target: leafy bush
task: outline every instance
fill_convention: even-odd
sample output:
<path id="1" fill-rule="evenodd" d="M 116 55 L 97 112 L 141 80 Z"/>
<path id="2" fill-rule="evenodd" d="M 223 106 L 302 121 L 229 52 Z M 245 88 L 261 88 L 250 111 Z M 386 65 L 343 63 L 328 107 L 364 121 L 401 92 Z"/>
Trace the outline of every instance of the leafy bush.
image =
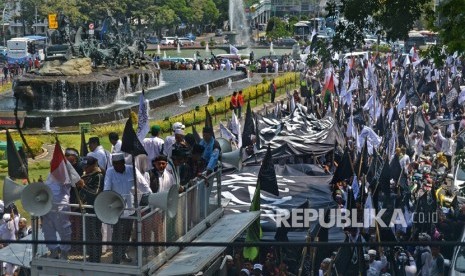
<path id="1" fill-rule="evenodd" d="M 137 124 L 138 120 L 138 115 L 135 111 L 131 111 L 130 113 L 131 119 L 133 124 Z"/>
<path id="2" fill-rule="evenodd" d="M 208 100 L 208 104 L 211 104 L 215 102 L 215 101 L 213 96 L 209 96 Z"/>
<path id="3" fill-rule="evenodd" d="M 201 41 L 200 44 L 201 47 L 205 47 L 206 46 L 206 42 L 205 41 Z"/>

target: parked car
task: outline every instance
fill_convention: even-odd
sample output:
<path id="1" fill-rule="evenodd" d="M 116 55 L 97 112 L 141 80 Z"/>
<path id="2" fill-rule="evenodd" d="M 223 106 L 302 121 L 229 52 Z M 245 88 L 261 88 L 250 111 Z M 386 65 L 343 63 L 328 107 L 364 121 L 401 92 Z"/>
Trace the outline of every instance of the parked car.
<path id="1" fill-rule="evenodd" d="M 223 36 L 223 31 L 221 29 L 217 29 L 215 32 L 215 36 L 219 37 L 217 36 Z"/>
<path id="2" fill-rule="evenodd" d="M 279 46 L 292 46 L 297 43 L 297 40 L 296 40 L 292 38 L 284 38 L 276 42 L 276 45 Z"/>
<path id="3" fill-rule="evenodd" d="M 164 37 L 160 42 L 161 45 L 173 45 L 176 38 L 174 37 Z"/>
<path id="4" fill-rule="evenodd" d="M 150 44 L 158 44 L 159 42 L 158 38 L 154 37 L 148 37 L 146 40 L 147 43 Z"/>
<path id="5" fill-rule="evenodd" d="M 180 43 L 181 46 L 193 46 L 195 44 L 193 40 L 190 40 L 190 39 L 186 37 L 181 37 L 183 38 L 178 38 L 177 42 Z"/>
<path id="6" fill-rule="evenodd" d="M 3 46 L 0 46 L 0 56 L 6 56 L 7 54 L 7 48 Z"/>
<path id="7" fill-rule="evenodd" d="M 196 36 L 192 33 L 188 33 L 185 37 L 189 39 L 190 40 L 195 41 L 196 40 Z"/>

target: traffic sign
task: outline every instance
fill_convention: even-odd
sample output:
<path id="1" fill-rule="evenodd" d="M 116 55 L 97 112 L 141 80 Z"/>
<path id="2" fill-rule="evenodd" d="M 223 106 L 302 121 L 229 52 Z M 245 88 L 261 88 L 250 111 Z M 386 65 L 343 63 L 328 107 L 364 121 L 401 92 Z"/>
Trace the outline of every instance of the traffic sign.
<path id="1" fill-rule="evenodd" d="M 48 19 L 49 29 L 58 29 L 57 14 L 55 13 L 50 13 L 52 14 L 48 14 Z"/>
<path id="2" fill-rule="evenodd" d="M 91 23 L 89 25 L 89 30 L 93 30 L 94 29 L 94 25 L 95 24 Z"/>

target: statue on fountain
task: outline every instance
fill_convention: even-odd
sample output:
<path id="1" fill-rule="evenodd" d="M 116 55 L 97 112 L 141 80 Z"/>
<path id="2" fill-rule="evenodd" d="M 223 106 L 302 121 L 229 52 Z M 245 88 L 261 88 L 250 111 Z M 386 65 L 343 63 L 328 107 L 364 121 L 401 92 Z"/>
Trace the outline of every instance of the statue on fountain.
<path id="1" fill-rule="evenodd" d="M 120 28 L 117 22 L 110 14 L 106 17 L 96 35 L 90 35 L 84 40 L 85 33 L 82 26 L 76 31 L 72 31 L 70 20 L 60 12 L 58 19 L 58 29 L 50 33 L 52 44 L 46 48 L 46 60 L 52 60 L 57 59 L 67 61 L 73 58 L 90 58 L 93 67 L 104 66 L 108 68 L 129 67 L 132 65 L 139 66 L 144 63 L 147 46 L 146 42 L 142 39 L 133 37 L 133 34 L 128 23 L 124 23 Z"/>

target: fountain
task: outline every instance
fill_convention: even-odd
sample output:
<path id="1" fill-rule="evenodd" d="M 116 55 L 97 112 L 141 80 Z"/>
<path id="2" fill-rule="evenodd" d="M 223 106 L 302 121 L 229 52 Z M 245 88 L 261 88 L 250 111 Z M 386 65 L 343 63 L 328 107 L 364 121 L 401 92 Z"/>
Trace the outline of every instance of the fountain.
<path id="1" fill-rule="evenodd" d="M 232 82 L 231 78 L 228 78 L 228 89 L 231 90 L 232 88 Z"/>
<path id="2" fill-rule="evenodd" d="M 159 45 L 158 43 L 157 48 L 157 55 L 161 55 L 160 43 Z"/>
<path id="3" fill-rule="evenodd" d="M 193 57 L 194 61 L 198 60 L 197 59 L 197 54 L 195 52 Z"/>
<path id="4" fill-rule="evenodd" d="M 209 47 L 209 45 L 207 41 L 205 48 L 205 52 L 210 52 Z"/>
<path id="5" fill-rule="evenodd" d="M 180 43 L 177 43 L 177 53 L 181 53 L 181 48 Z"/>
<path id="6" fill-rule="evenodd" d="M 163 51 L 163 58 L 166 59 L 167 58 L 166 51 Z"/>
<path id="7" fill-rule="evenodd" d="M 44 129 L 46 132 L 51 132 L 50 123 L 50 117 L 47 116 L 45 120 L 45 124 Z"/>
<path id="8" fill-rule="evenodd" d="M 270 55 L 273 55 L 274 53 L 273 42 L 271 42 L 270 45 Z"/>
<path id="9" fill-rule="evenodd" d="M 229 20 L 230 32 L 226 33 L 226 35 L 230 44 L 233 45 L 250 46 L 249 25 L 247 22 L 243 0 L 229 0 Z"/>
<path id="10" fill-rule="evenodd" d="M 34 70 L 21 76 L 16 79 L 13 87 L 14 95 L 19 101 L 22 107 L 28 112 L 39 111 L 67 111 L 79 109 L 93 109 L 112 104 L 123 97 L 142 89 L 146 89 L 158 86 L 158 76 L 160 71 L 152 61 L 144 56 L 145 47 L 132 47 L 133 44 L 140 45 L 141 38 L 134 37 L 127 26 L 114 26 L 116 20 L 109 15 L 101 24 L 110 30 L 104 34 L 104 39 L 108 41 L 107 45 L 97 47 L 93 41 L 83 36 L 82 28 L 76 30 L 74 43 L 70 43 L 62 38 L 70 36 L 71 31 L 66 24 L 67 20 L 59 21 L 65 25 L 55 30 L 53 35 L 58 38 L 53 41 L 53 45 L 48 45 L 46 49 L 47 55 L 43 64 L 39 70 Z M 70 54 L 64 55 L 57 49 L 63 49 Z M 75 47 L 83 50 L 78 52 L 72 51 Z"/>
<path id="11" fill-rule="evenodd" d="M 209 97 L 210 97 L 209 86 L 209 84 L 206 84 L 206 96 Z"/>
<path id="12" fill-rule="evenodd" d="M 178 98 L 179 107 L 185 107 L 183 100 L 182 89 L 179 89 L 178 96 L 177 94 Z"/>
<path id="13" fill-rule="evenodd" d="M 247 80 L 250 84 L 252 81 L 251 76 L 252 72 L 249 70 L 247 70 Z"/>

